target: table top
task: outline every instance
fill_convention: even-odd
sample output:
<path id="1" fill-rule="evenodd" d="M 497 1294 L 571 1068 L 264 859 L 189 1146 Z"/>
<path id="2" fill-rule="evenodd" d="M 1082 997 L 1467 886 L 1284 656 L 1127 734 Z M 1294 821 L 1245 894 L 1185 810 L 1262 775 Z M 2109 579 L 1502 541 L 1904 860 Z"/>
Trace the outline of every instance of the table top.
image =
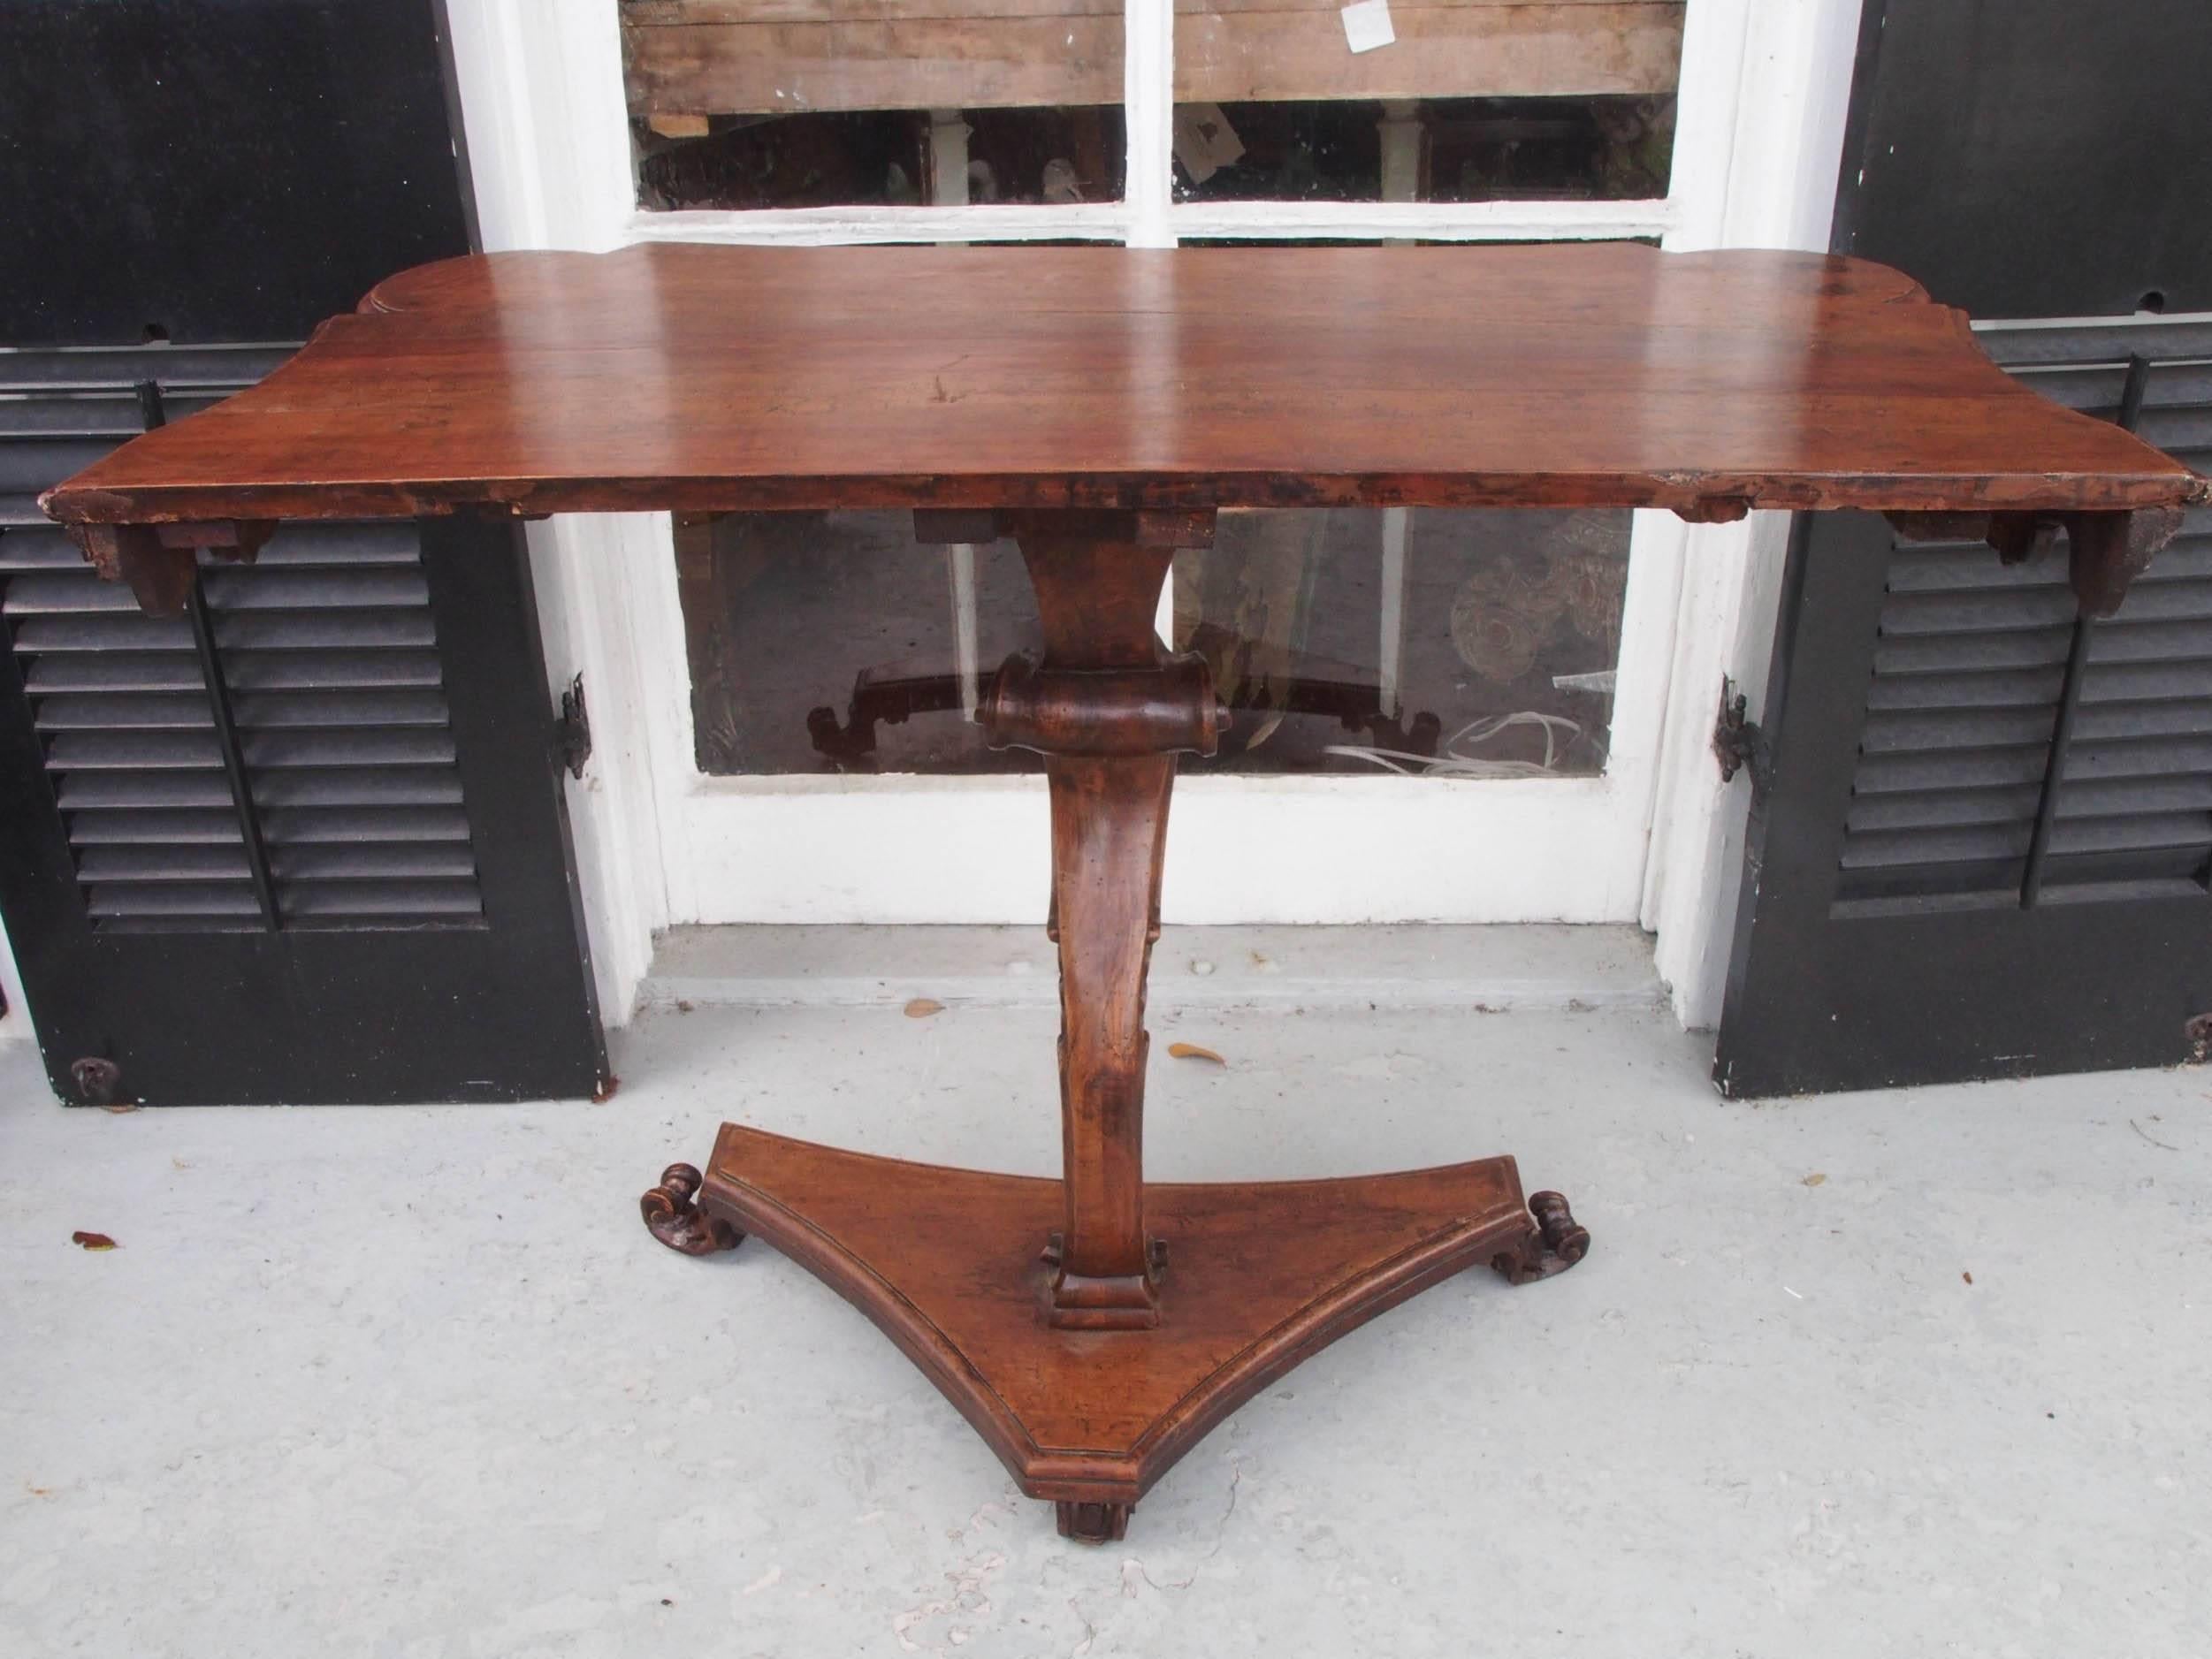
<path id="1" fill-rule="evenodd" d="M 2064 410 L 2010 380 L 1975 346 L 1964 318 L 1888 268 L 1838 257 L 1757 251 L 1672 255 L 1630 243 L 1511 247 L 752 247 L 647 244 L 606 255 L 538 252 L 462 257 L 391 278 L 255 389 L 130 443 L 49 493 L 46 511 L 64 521 L 118 523 L 431 514 L 478 506 L 530 514 L 570 511 L 869 506 L 1188 508 L 1335 505 L 1659 506 L 1726 518 L 1747 506 L 1908 510 L 2133 509 L 2202 498 L 2203 481 L 2115 426 Z"/>

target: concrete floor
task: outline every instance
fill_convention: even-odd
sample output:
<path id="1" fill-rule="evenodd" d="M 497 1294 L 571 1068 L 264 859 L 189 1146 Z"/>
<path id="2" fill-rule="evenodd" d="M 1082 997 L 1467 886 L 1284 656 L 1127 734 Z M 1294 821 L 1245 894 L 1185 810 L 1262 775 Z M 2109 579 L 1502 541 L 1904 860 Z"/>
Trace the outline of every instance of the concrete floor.
<path id="1" fill-rule="evenodd" d="M 1056 1159 L 1049 1008 L 963 1006 L 919 1020 L 882 1007 L 653 1009 L 617 1046 L 623 1087 L 606 1105 L 294 1110 L 63 1111 L 21 1046 L 0 1052 L 0 1655 L 422 1659 L 636 1655 L 2192 1655 L 2212 1648 L 2212 1077 L 2185 1070 L 1749 1106 L 1718 1101 L 1703 1078 L 1708 1046 L 1645 1008 L 1469 1014 L 1164 1008 L 1155 1019 L 1151 1167 L 1162 1177 L 1306 1176 L 1516 1152 L 1531 1183 L 1564 1187 L 1598 1244 L 1575 1273 L 1520 1291 L 1476 1272 L 1426 1294 L 1312 1360 L 1199 1446 L 1146 1500 L 1122 1546 L 1066 1544 L 948 1406 L 855 1312 L 758 1243 L 706 1262 L 666 1253 L 637 1225 L 635 1197 L 673 1157 L 702 1161 L 720 1117 L 923 1159 L 1049 1173 Z M 1219 1049 L 1227 1069 L 1163 1058 L 1178 1037 Z M 75 1229 L 113 1235 L 111 1253 L 72 1247 Z"/>

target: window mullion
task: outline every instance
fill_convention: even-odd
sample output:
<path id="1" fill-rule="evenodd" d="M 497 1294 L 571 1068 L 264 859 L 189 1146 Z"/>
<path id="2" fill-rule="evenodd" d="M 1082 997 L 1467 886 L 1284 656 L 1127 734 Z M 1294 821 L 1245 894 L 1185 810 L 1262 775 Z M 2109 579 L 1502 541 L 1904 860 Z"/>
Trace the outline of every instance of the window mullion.
<path id="1" fill-rule="evenodd" d="M 1129 217 L 1126 240 L 1133 247 L 1163 247 L 1175 245 L 1171 219 L 1174 0 L 1125 0 L 1125 107 L 1126 141 L 1125 197 Z"/>

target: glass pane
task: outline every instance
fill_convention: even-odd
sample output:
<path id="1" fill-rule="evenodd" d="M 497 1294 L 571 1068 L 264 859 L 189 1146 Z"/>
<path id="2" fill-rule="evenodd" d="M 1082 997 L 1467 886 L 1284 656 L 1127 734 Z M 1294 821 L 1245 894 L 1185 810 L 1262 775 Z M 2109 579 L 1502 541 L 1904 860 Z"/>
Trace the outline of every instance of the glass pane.
<path id="1" fill-rule="evenodd" d="M 1346 510 L 1223 513 L 1212 549 L 1178 552 L 1173 575 L 1176 644 L 1207 655 L 1232 718 L 1217 757 L 1184 760 L 1186 771 L 1506 777 L 1592 775 L 1604 768 L 1626 571 L 1628 513 Z M 1017 549 L 1008 541 L 951 548 L 918 544 L 904 512 L 744 514 L 676 528 L 679 585 L 687 628 L 699 769 L 712 774 L 873 772 L 944 774 L 1035 771 L 1037 756 L 986 749 L 970 717 L 979 693 L 1009 653 L 1040 643 L 1035 606 Z"/>
<path id="2" fill-rule="evenodd" d="M 1217 757 L 1186 767 L 1249 773 L 1383 772 L 1465 777 L 1582 776 L 1604 770 L 1625 585 L 1630 514 L 1625 511 L 1449 511 L 1427 508 L 1222 513 L 1212 549 L 1178 552 L 1175 575 L 1175 643 L 1206 654 L 1233 720 Z"/>
<path id="3" fill-rule="evenodd" d="M 1125 141 L 1121 110 L 1124 22 L 1119 0 L 969 0 L 912 9 L 882 0 L 619 0 L 640 203 L 652 209 L 1115 201 L 1122 193 Z"/>
<path id="4" fill-rule="evenodd" d="M 1174 185 L 1179 200 L 1483 201 L 1528 197 L 1636 199 L 1665 195 L 1671 162 L 1683 4 L 1501 4 L 1499 0 L 1447 0 L 1393 10 L 1383 0 L 1350 6 L 1278 0 L 1178 0 Z"/>
<path id="5" fill-rule="evenodd" d="M 1035 755 L 988 750 L 970 717 L 980 689 L 1010 653 L 1041 643 L 1035 605 L 1017 547 L 1009 540 L 963 548 L 919 544 L 906 512 L 742 514 L 676 527 L 678 573 L 692 680 L 697 765 L 709 774 L 889 772 L 946 774 L 1035 770 Z"/>

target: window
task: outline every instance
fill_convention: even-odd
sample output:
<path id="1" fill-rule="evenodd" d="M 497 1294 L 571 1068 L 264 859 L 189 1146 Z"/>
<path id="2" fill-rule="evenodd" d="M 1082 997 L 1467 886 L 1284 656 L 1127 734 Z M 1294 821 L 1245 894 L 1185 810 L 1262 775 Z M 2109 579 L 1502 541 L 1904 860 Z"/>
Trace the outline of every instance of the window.
<path id="1" fill-rule="evenodd" d="M 1447 240 L 1655 236 L 1666 228 L 1685 1 L 1362 0 L 608 0 L 619 6 L 640 234 L 810 240 Z M 1178 555 L 1171 588 L 1173 643 L 1207 654 L 1235 715 L 1220 756 L 1194 772 L 1471 777 L 1592 776 L 1606 767 L 1630 514 L 1377 510 L 1224 514 L 1214 548 Z M 898 514 L 749 514 L 677 528 L 677 566 L 690 661 L 697 766 L 708 774 L 1029 770 L 1035 757 L 989 751 L 965 717 L 1003 656 L 1034 642 L 1034 607 L 1011 545 L 920 547 Z"/>

